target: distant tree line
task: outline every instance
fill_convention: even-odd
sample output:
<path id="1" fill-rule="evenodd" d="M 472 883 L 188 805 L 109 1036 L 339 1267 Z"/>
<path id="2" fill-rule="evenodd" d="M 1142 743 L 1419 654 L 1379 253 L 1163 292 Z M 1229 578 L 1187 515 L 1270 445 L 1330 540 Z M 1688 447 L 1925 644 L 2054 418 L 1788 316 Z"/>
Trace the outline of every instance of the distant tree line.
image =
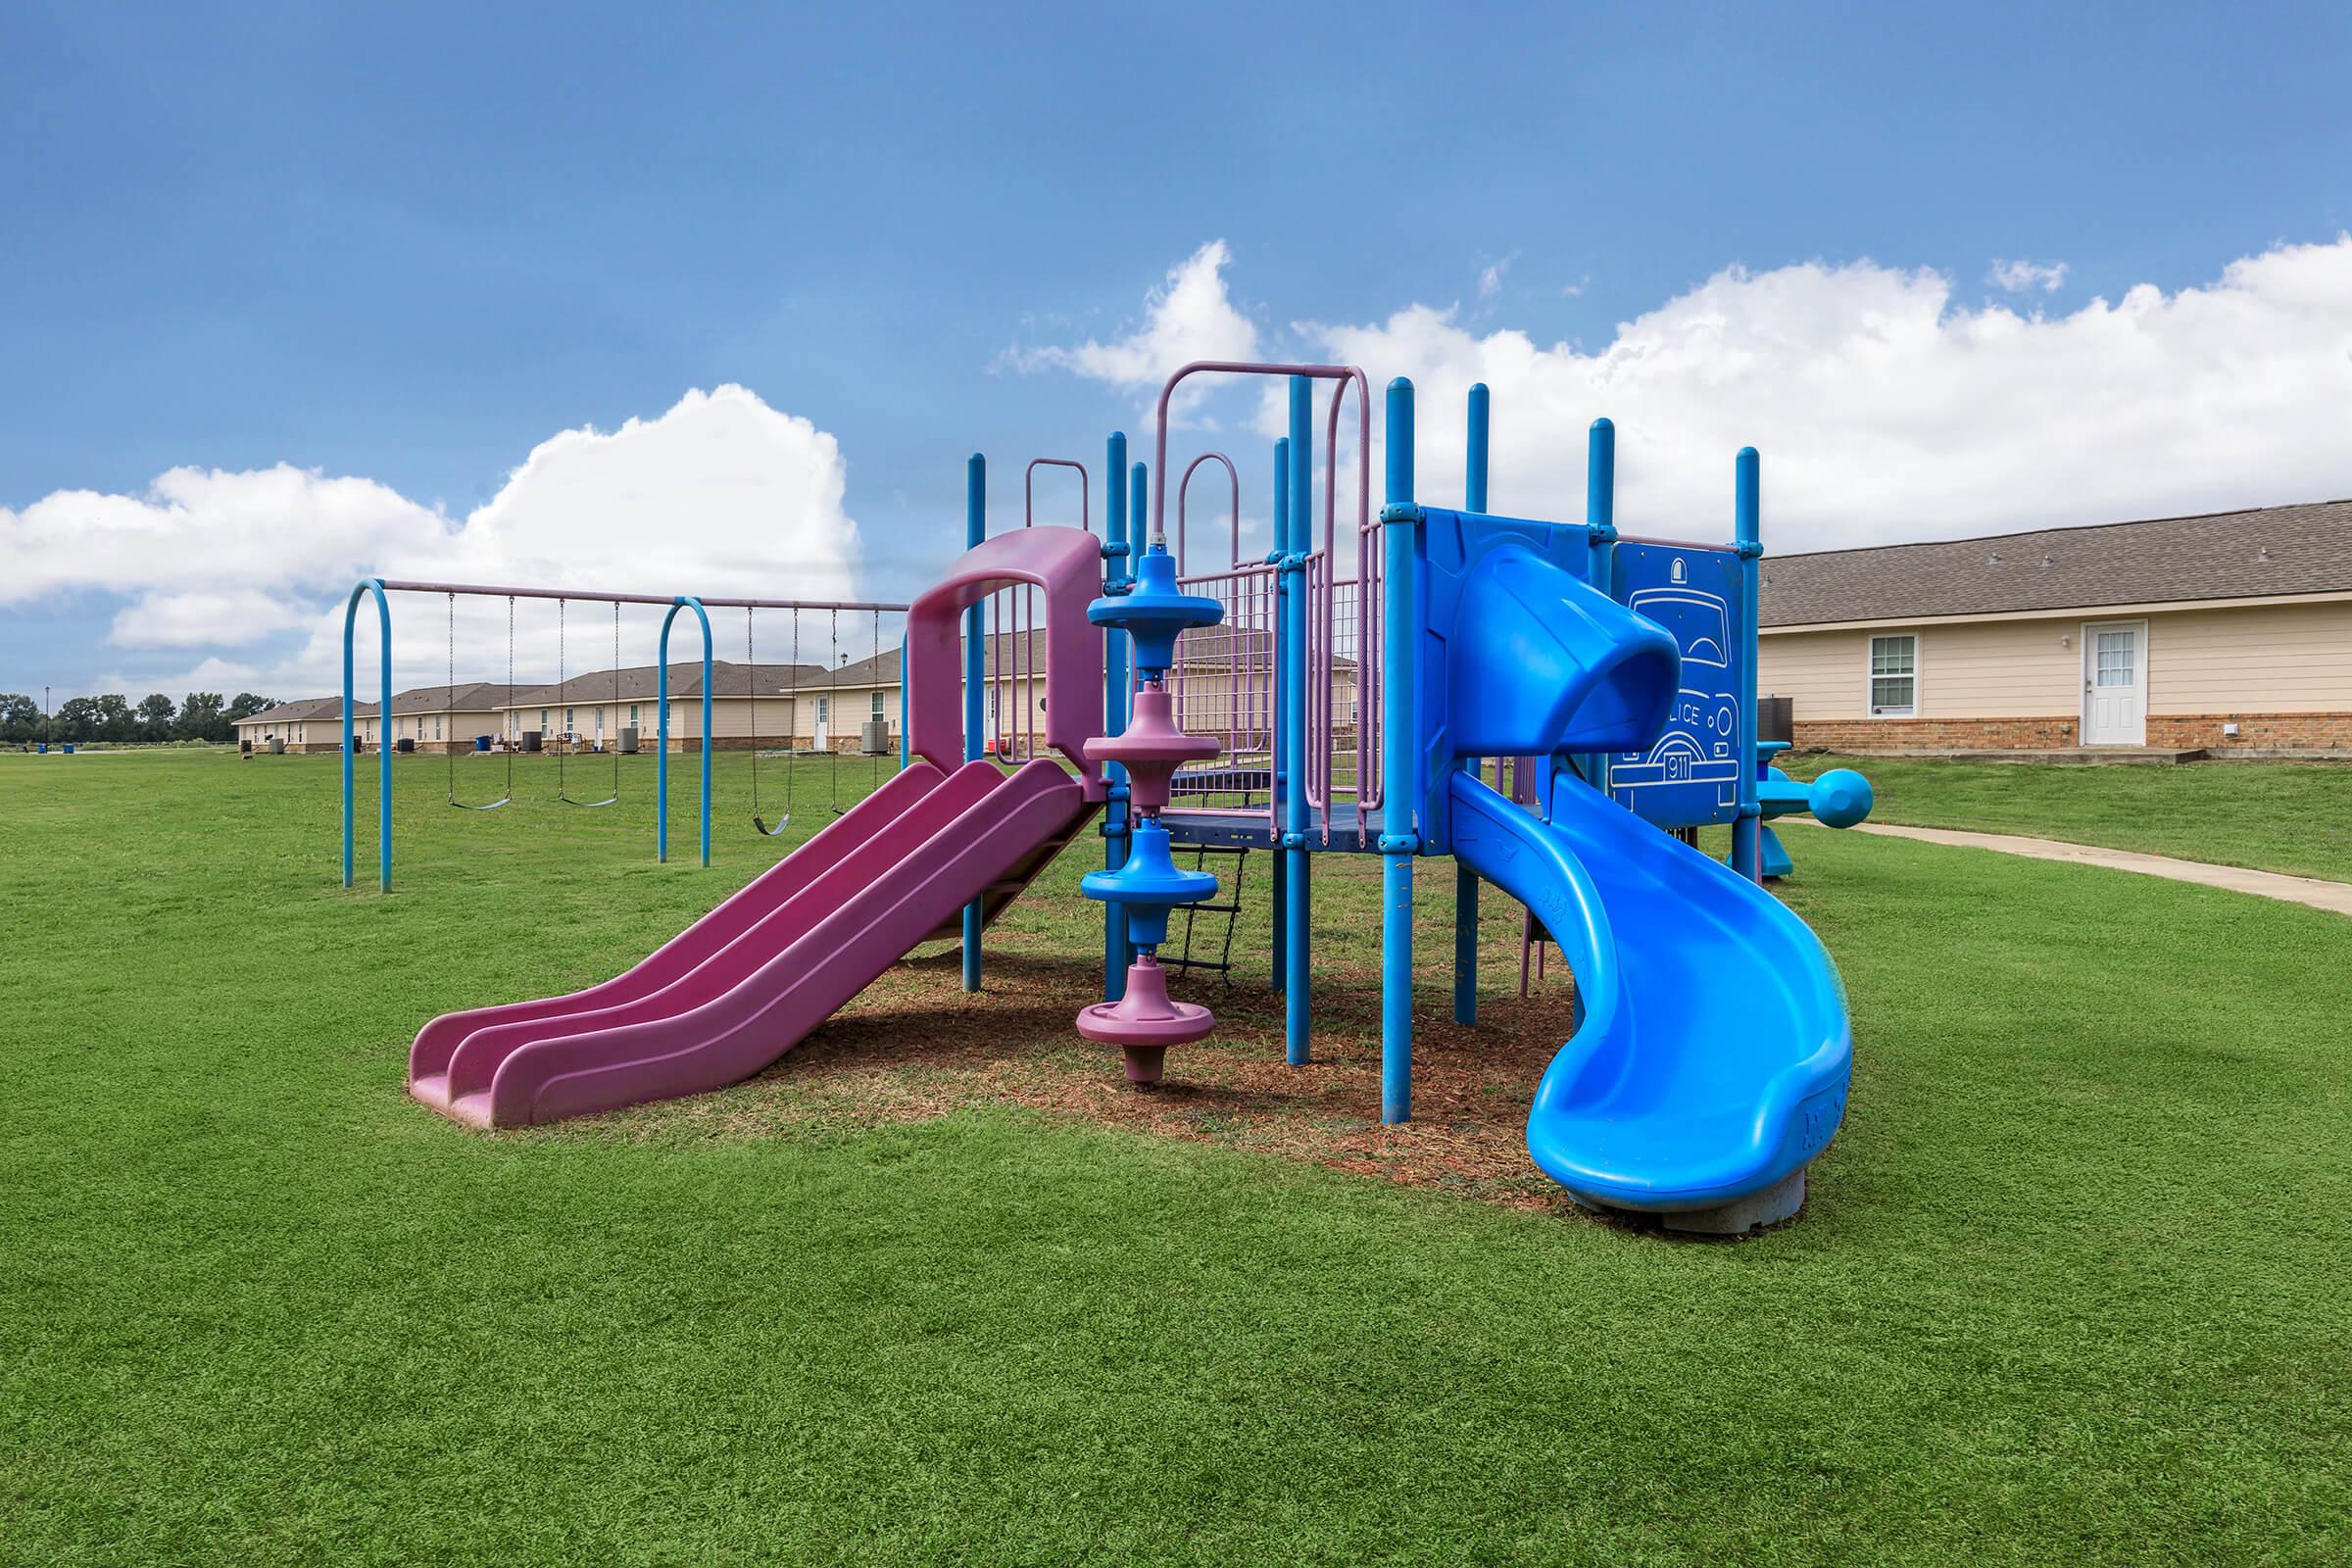
<path id="1" fill-rule="evenodd" d="M 176 707 L 167 695 L 154 692 L 133 705 L 118 693 L 71 698 L 45 717 L 37 701 L 24 694 L 0 693 L 0 744 L 19 745 L 41 741 L 57 743 L 196 741 L 225 742 L 235 739 L 234 723 L 276 705 L 274 700 L 247 692 L 225 701 L 218 692 L 192 692 Z"/>

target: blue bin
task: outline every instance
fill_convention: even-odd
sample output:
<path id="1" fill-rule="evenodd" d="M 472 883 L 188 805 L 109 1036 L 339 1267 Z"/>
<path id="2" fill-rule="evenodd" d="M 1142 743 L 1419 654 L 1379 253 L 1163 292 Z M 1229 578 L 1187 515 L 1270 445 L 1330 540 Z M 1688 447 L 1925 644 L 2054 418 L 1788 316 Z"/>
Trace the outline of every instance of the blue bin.
<path id="1" fill-rule="evenodd" d="M 477 735 L 474 739 L 473 750 L 478 753 L 486 753 L 491 752 L 493 737 L 489 735 Z"/>

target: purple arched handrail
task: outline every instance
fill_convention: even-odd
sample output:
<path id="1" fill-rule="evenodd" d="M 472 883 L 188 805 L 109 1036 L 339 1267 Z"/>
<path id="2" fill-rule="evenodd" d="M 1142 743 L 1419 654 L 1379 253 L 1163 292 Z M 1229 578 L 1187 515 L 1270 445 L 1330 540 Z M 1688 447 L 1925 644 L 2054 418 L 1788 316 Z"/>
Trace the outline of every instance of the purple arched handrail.
<path id="1" fill-rule="evenodd" d="M 1022 760 L 1034 754 L 1037 742 L 1036 711 L 1036 674 L 1033 652 L 1038 617 L 1034 592 L 1026 587 L 1006 588 L 991 596 L 991 612 L 1001 640 L 1010 621 L 1010 642 L 1000 641 L 1002 662 L 988 670 L 990 711 L 994 719 L 1000 749 L 1014 742 L 1005 720 L 1006 689 L 1014 684 L 1016 657 L 1018 675 L 1017 701 L 1021 708 L 1020 740 L 1016 750 Z M 1091 477 L 1083 461 L 1048 457 L 1032 459 L 1024 470 L 1024 528 L 1034 526 L 1034 475 L 1041 466 L 1074 469 L 1080 479 L 1081 530 L 1091 534 Z"/>
<path id="2" fill-rule="evenodd" d="M 1241 509 L 1238 471 L 1231 459 L 1221 452 L 1209 451 L 1197 456 L 1186 468 L 1179 485 L 1179 519 L 1175 542 L 1178 577 L 1185 575 L 1189 483 L 1195 472 L 1204 464 L 1215 462 L 1223 466 L 1229 476 L 1231 527 L 1231 567 L 1240 568 L 1244 564 L 1241 559 Z"/>
<path id="3" fill-rule="evenodd" d="M 1034 524 L 1034 474 L 1039 467 L 1063 467 L 1077 470 L 1081 485 L 1081 529 L 1091 533 L 1090 506 L 1091 479 L 1084 464 L 1076 460 L 1054 458 L 1036 458 L 1031 461 L 1024 471 L 1024 527 Z"/>

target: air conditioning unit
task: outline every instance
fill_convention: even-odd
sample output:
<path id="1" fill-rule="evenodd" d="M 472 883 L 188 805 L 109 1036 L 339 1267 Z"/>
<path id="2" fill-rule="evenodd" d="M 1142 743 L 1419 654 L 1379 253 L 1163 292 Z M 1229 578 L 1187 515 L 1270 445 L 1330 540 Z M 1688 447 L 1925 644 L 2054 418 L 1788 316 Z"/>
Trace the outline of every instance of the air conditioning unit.
<path id="1" fill-rule="evenodd" d="M 862 725 L 861 734 L 862 751 L 867 755 L 887 755 L 892 751 L 887 722 L 882 720 L 868 720 Z"/>

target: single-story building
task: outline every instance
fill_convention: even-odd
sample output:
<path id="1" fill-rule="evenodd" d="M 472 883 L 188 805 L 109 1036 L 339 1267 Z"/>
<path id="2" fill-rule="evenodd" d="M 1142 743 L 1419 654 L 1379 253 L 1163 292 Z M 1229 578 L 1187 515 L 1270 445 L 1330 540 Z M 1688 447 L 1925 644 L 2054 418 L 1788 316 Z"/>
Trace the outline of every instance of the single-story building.
<path id="1" fill-rule="evenodd" d="M 659 726 L 660 665 L 651 664 L 582 673 L 556 685 L 517 688 L 510 700 L 496 684 L 490 687 L 491 706 L 499 711 L 483 732 L 506 734 L 511 744 L 519 744 L 523 732 L 538 731 L 547 747 L 567 743 L 582 751 L 618 743 L 622 729 L 637 729 L 642 750 L 652 751 Z M 823 675 L 819 665 L 761 662 L 757 665 L 714 660 L 712 666 L 712 726 L 716 750 L 770 749 L 792 745 L 793 706 L 789 693 Z M 669 668 L 670 743 L 672 751 L 701 750 L 702 663 L 672 662 Z"/>
<path id="2" fill-rule="evenodd" d="M 506 689 L 497 682 L 470 682 L 452 687 L 414 688 L 393 695 L 392 740 L 411 739 L 420 753 L 472 747 L 474 735 L 498 733 L 502 719 L 498 704 Z M 283 738 L 290 753 L 331 753 L 339 750 L 342 736 L 342 706 L 340 696 L 285 703 L 236 722 L 238 740 L 253 742 L 256 750 L 266 750 L 270 740 Z M 353 731 L 361 751 L 374 750 L 381 726 L 377 703 L 354 702 Z"/>
<path id="3" fill-rule="evenodd" d="M 477 681 L 450 686 L 416 688 L 394 694 L 392 703 L 391 739 L 396 746 L 402 739 L 414 741 L 416 751 L 435 753 L 471 749 L 477 736 L 499 734 L 503 721 L 502 704 L 509 693 L 503 683 Z M 372 749 L 378 740 L 372 705 L 365 710 L 354 704 L 355 736 L 364 751 Z"/>
<path id="4" fill-rule="evenodd" d="M 337 752 L 341 744 L 342 704 L 339 696 L 285 702 L 235 722 L 236 738 L 256 751 L 267 751 L 271 741 L 282 740 L 287 753 Z M 372 723 L 376 705 L 354 703 L 355 725 Z"/>
<path id="5" fill-rule="evenodd" d="M 1762 563 L 1758 691 L 1790 699 L 1797 745 L 1874 750 L 2006 750 L 2096 746 L 2232 749 L 2352 749 L 2352 500 L 2230 513 L 1771 558 Z"/>

